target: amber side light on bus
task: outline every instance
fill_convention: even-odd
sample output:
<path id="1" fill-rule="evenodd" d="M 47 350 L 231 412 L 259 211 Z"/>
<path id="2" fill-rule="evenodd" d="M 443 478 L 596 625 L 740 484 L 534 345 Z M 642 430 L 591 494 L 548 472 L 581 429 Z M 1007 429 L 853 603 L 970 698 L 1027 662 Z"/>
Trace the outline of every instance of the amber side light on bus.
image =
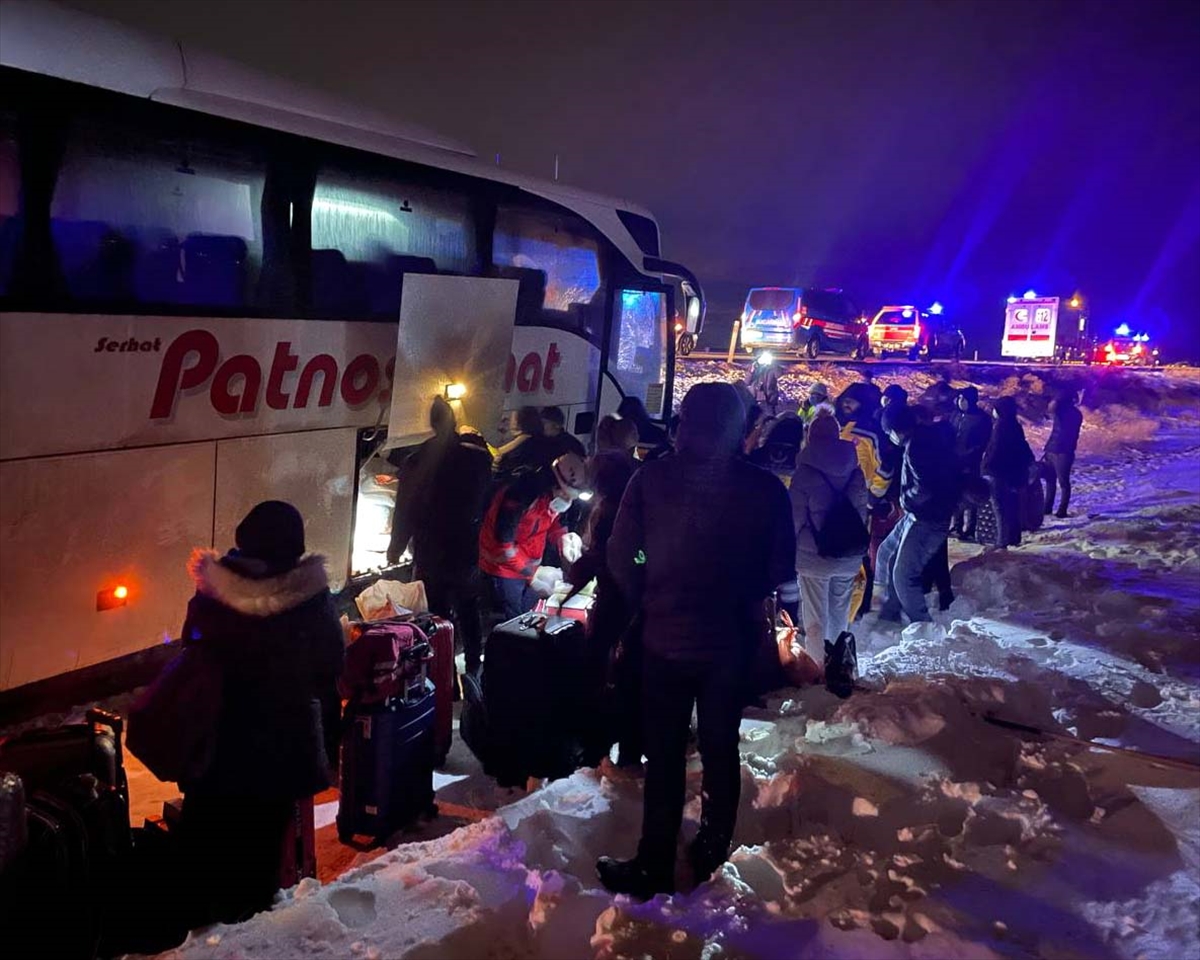
<path id="1" fill-rule="evenodd" d="M 130 590 L 126 584 L 119 584 L 102 590 L 97 593 L 96 608 L 99 612 L 126 606 L 128 601 Z"/>

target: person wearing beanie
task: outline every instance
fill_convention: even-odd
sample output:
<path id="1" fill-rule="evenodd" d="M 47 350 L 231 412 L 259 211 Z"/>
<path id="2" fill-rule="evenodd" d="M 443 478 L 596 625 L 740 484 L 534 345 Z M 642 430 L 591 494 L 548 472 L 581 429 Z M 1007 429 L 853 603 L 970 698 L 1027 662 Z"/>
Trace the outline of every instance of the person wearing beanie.
<path id="1" fill-rule="evenodd" d="M 213 758 L 203 775 L 180 786 L 185 796 L 178 831 L 185 889 L 179 895 L 193 915 L 188 918 L 189 927 L 216 921 L 233 922 L 270 906 L 279 881 L 284 835 L 297 802 L 329 787 L 337 761 L 340 703 L 336 685 L 343 666 L 343 635 L 327 582 L 323 556 L 305 556 L 304 521 L 289 503 L 268 500 L 254 507 L 235 529 L 236 548 L 221 556 L 210 550 L 195 550 L 189 567 L 197 589 L 188 606 L 181 640 L 209 657 L 221 677 L 221 700 Z"/>
<path id="2" fill-rule="evenodd" d="M 764 600 L 777 592 L 781 604 L 797 610 L 795 539 L 787 493 L 780 479 L 739 457 L 746 412 L 737 390 L 731 384 L 710 382 L 694 385 L 682 401 L 675 454 L 644 465 L 631 479 L 617 514 L 607 553 L 610 572 L 632 611 L 643 616 L 643 728 L 647 761 L 641 839 L 633 859 L 600 858 L 596 868 L 607 889 L 643 898 L 675 890 L 675 855 L 685 796 L 688 733 L 693 707 L 698 710 L 704 798 L 699 832 L 689 853 L 696 880 L 705 880 L 727 858 L 735 824 L 740 792 L 738 730 L 754 657 L 760 645 Z"/>
<path id="3" fill-rule="evenodd" d="M 1053 512 L 1056 495 L 1056 485 L 1061 487 L 1062 493 L 1056 516 L 1061 519 L 1066 517 L 1071 494 L 1071 474 L 1082 425 L 1082 414 L 1076 404 L 1076 394 L 1074 388 L 1067 388 L 1061 391 L 1054 404 L 1052 429 L 1044 450 L 1045 474 L 1047 481 L 1044 511 L 1047 515 Z"/>
<path id="4" fill-rule="evenodd" d="M 899 505 L 905 514 L 879 547 L 876 566 L 876 581 L 885 591 L 879 620 L 899 622 L 902 612 L 913 622 L 931 620 L 922 586 L 922 574 L 947 540 L 952 513 L 957 506 L 959 487 L 952 428 L 945 421 L 921 424 L 910 406 L 893 402 L 882 411 L 881 426 L 902 454 Z"/>
<path id="5" fill-rule="evenodd" d="M 908 394 L 906 390 L 898 384 L 890 384 L 882 393 L 881 403 L 884 408 L 893 405 L 905 406 L 908 402 Z"/>
<path id="6" fill-rule="evenodd" d="M 962 490 L 966 490 L 980 479 L 982 458 L 990 440 L 992 429 L 992 418 L 978 407 L 978 389 L 969 385 L 960 390 L 955 401 L 957 409 L 952 419 L 956 439 L 955 450 L 960 469 Z M 953 525 L 955 535 L 966 540 L 974 540 L 977 515 L 977 509 L 967 499 L 963 499 L 956 510 Z"/>
<path id="7" fill-rule="evenodd" d="M 1021 495 L 1028 485 L 1030 469 L 1035 460 L 1018 419 L 1018 408 L 1014 396 L 1005 396 L 997 399 L 993 405 L 995 424 L 989 444 L 982 459 L 982 471 L 992 482 L 992 500 L 997 522 L 997 539 L 994 546 L 1001 548 L 1020 545 L 1021 539 Z"/>

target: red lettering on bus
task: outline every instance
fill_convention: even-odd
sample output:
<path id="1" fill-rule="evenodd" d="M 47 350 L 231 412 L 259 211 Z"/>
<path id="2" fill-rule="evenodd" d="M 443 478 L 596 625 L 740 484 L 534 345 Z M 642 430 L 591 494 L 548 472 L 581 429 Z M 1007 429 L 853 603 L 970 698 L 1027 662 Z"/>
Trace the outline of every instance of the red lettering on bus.
<path id="1" fill-rule="evenodd" d="M 380 372 L 378 362 L 373 355 L 363 354 L 354 358 L 347 366 L 341 381 L 341 395 L 346 404 L 351 407 L 361 406 L 373 396 L 378 388 Z"/>
<path id="2" fill-rule="evenodd" d="M 553 372 L 562 359 L 555 342 L 551 342 L 548 348 L 543 378 L 543 390 L 548 393 L 552 393 L 554 390 Z"/>
<path id="3" fill-rule="evenodd" d="M 530 352 L 522 360 L 517 371 L 517 382 L 518 390 L 522 393 L 534 393 L 538 388 L 542 373 L 542 366 L 541 357 L 535 352 Z"/>
<path id="4" fill-rule="evenodd" d="M 324 407 L 331 406 L 338 373 L 336 360 L 328 354 L 318 354 L 307 363 L 301 373 L 295 396 L 294 407 L 298 409 L 307 407 L 313 379 L 317 373 L 323 374 L 322 384 L 317 406 Z"/>
<path id="5" fill-rule="evenodd" d="M 217 371 L 210 388 L 210 400 L 215 410 L 223 415 L 229 416 L 239 413 L 252 413 L 257 405 L 262 376 L 261 369 L 257 361 L 248 355 L 240 354 L 227 359 Z M 240 395 L 231 392 L 234 378 L 240 375 L 242 379 Z"/>
<path id="6" fill-rule="evenodd" d="M 504 390 L 506 394 L 511 392 L 514 384 L 516 372 L 516 357 L 510 353 L 506 367 L 506 371 L 504 385 Z"/>
<path id="7" fill-rule="evenodd" d="M 291 352 L 291 342 L 285 341 L 277 344 L 268 380 L 266 395 L 266 402 L 269 407 L 280 410 L 287 408 L 289 399 L 288 395 L 282 390 L 283 379 L 286 374 L 296 369 L 299 359 L 297 355 Z"/>
<path id="8" fill-rule="evenodd" d="M 384 376 L 384 386 L 380 393 L 379 397 L 380 403 L 389 403 L 391 398 L 394 380 L 396 357 L 393 356 L 386 362 Z"/>
<path id="9" fill-rule="evenodd" d="M 164 356 L 150 412 L 150 419 L 166 419 L 172 416 L 176 398 L 180 392 L 202 385 L 213 374 L 219 355 L 219 345 L 215 336 L 206 330 L 198 329 L 184 332 L 170 344 Z M 184 367 L 184 360 L 195 353 L 194 361 L 190 366 Z"/>

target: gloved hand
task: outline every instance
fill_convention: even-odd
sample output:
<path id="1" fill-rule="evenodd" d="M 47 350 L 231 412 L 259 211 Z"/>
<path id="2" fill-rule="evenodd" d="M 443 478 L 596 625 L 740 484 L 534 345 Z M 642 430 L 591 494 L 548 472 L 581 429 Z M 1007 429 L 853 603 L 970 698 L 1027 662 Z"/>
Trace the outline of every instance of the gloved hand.
<path id="1" fill-rule="evenodd" d="M 582 541 L 579 535 L 575 533 L 565 533 L 561 539 L 559 545 L 559 552 L 562 559 L 568 563 L 574 563 L 578 561 L 582 555 Z"/>

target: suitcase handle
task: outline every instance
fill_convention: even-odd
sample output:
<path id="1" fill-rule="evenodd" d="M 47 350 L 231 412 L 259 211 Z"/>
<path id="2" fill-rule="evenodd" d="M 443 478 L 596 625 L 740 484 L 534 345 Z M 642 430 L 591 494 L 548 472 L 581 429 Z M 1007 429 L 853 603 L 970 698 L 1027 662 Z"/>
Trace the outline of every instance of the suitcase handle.
<path id="1" fill-rule="evenodd" d="M 86 718 L 89 724 L 96 724 L 109 727 L 113 733 L 115 762 L 119 782 L 113 785 L 128 799 L 127 777 L 124 769 L 122 736 L 124 721 L 121 716 L 113 712 L 99 708 L 89 708 L 86 714 Z"/>

